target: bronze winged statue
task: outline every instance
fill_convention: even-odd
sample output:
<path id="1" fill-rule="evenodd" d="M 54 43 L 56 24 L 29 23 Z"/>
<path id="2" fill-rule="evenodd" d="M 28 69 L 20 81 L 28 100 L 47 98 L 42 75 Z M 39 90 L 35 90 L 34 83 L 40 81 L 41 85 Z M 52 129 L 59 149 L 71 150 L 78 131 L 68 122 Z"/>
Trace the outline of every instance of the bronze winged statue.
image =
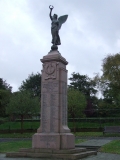
<path id="1" fill-rule="evenodd" d="M 68 15 L 65 15 L 61 16 L 58 18 L 57 14 L 54 14 L 52 17 L 52 11 L 54 7 L 51 5 L 49 6 L 50 10 L 50 14 L 49 15 L 52 22 L 51 25 L 51 30 L 52 38 L 52 42 L 50 42 L 54 45 L 50 48 L 53 50 L 57 50 L 58 49 L 57 45 L 61 45 L 60 36 L 59 35 L 59 31 L 63 23 L 65 23 L 66 19 L 67 21 Z"/>

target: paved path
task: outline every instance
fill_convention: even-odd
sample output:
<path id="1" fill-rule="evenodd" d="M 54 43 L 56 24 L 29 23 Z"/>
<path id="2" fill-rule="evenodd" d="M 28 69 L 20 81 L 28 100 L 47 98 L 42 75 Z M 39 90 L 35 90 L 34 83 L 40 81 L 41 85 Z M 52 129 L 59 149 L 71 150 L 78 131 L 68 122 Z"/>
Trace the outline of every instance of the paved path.
<path id="1" fill-rule="evenodd" d="M 87 137 L 89 136 L 85 137 L 76 136 L 76 138 L 80 139 L 84 139 L 88 140 L 92 139 L 96 139 L 100 140 L 98 139 L 103 140 L 101 139 L 110 140 L 120 140 L 120 137 Z"/>
<path id="2" fill-rule="evenodd" d="M 88 157 L 81 160 L 120 160 L 120 155 L 116 154 L 103 153 L 99 152 L 98 151 L 97 155 Z"/>
<path id="3" fill-rule="evenodd" d="M 84 146 L 82 147 L 87 146 L 93 146 L 100 147 L 112 141 L 113 140 L 100 139 L 90 139 L 92 140 L 88 140 L 77 145 Z"/>

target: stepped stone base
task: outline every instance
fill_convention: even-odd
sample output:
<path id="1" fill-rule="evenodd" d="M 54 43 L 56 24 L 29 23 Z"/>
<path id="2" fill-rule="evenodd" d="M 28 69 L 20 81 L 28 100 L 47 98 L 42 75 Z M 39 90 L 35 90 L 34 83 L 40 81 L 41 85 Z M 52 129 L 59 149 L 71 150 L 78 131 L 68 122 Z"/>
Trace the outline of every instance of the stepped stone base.
<path id="1" fill-rule="evenodd" d="M 97 155 L 97 152 L 95 151 L 87 151 L 87 149 L 85 148 L 77 148 L 73 149 L 59 150 L 55 149 L 57 150 L 47 149 L 36 149 L 32 148 L 28 149 L 22 148 L 24 149 L 20 149 L 19 152 L 16 152 L 6 153 L 6 157 L 27 157 L 32 158 L 30 157 L 35 158 L 45 158 L 54 159 L 58 158 L 56 159 L 70 160 L 74 160 L 87 157 L 88 156 L 93 155 Z"/>

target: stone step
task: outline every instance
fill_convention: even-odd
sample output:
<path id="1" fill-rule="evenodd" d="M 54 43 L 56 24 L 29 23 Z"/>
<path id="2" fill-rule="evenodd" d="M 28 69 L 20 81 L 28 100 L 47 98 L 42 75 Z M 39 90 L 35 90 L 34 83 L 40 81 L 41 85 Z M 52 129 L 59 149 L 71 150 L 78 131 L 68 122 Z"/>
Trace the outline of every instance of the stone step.
<path id="1" fill-rule="evenodd" d="M 54 154 L 59 153 L 67 153 L 71 154 L 75 153 L 84 152 L 88 150 L 85 148 L 79 147 L 81 148 L 69 149 L 63 150 L 59 150 L 45 149 L 39 149 L 35 148 L 37 149 L 31 148 L 23 148 L 19 149 L 19 152 L 24 152 L 37 153 L 56 153 Z"/>
<path id="2" fill-rule="evenodd" d="M 88 145 L 90 146 L 86 145 L 82 146 L 84 145 L 75 145 L 76 149 L 77 147 L 81 148 L 85 148 L 84 147 L 88 150 L 90 150 L 94 151 L 92 150 L 96 151 L 94 150 L 98 151 L 100 148 L 100 146 L 92 146 Z"/>
<path id="3" fill-rule="evenodd" d="M 97 155 L 97 152 L 95 151 L 85 151 L 87 152 L 83 152 L 78 154 L 74 154 L 73 160 L 81 158 L 83 158 L 93 155 Z"/>
<path id="4" fill-rule="evenodd" d="M 11 158 L 16 157 L 30 157 L 34 158 L 32 157 L 37 158 L 49 158 L 53 159 L 51 158 L 66 159 L 73 160 L 81 158 L 84 158 L 91 155 L 95 155 L 98 153 L 95 151 L 88 151 L 84 152 L 76 153 L 72 154 L 66 153 L 67 154 L 63 153 L 36 153 L 32 152 L 34 153 L 26 152 L 14 152 L 8 153 L 7 152 L 6 157 L 13 157 Z"/>

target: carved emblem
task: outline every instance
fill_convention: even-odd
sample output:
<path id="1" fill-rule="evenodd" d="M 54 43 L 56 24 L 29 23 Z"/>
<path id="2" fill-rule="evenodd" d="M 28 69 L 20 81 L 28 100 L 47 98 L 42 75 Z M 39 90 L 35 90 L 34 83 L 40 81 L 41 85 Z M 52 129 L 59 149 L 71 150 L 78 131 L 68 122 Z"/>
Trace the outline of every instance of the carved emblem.
<path id="1" fill-rule="evenodd" d="M 55 66 L 51 63 L 47 65 L 45 71 L 48 75 L 49 75 L 53 74 L 55 70 Z"/>
<path id="2" fill-rule="evenodd" d="M 57 69 L 58 61 L 57 63 L 55 62 L 51 63 L 53 62 L 51 62 L 46 64 L 42 67 L 44 67 L 45 79 L 55 79 L 56 77 Z"/>

